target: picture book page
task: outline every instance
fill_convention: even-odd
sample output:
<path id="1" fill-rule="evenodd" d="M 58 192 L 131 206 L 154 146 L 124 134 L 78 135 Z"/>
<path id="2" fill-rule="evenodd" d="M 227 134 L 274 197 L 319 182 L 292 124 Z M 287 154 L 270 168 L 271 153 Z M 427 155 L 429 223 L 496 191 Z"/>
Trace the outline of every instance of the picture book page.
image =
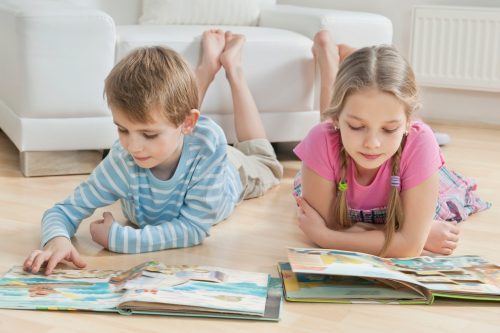
<path id="1" fill-rule="evenodd" d="M 110 276 L 117 273 L 116 271 L 96 270 L 71 270 L 55 269 L 51 276 L 46 276 L 42 273 L 34 274 L 24 272 L 21 266 L 15 266 L 0 279 L 0 307 L 24 309 L 42 309 L 60 310 L 77 309 L 82 310 L 105 311 L 112 309 L 119 303 L 123 292 L 117 291 L 108 283 Z"/>
<path id="2" fill-rule="evenodd" d="M 203 266 L 160 266 L 152 268 L 147 268 L 140 277 L 126 282 L 122 287 L 127 291 L 119 307 L 137 309 L 149 309 L 169 311 L 192 311 L 215 312 L 237 313 L 263 316 L 265 310 L 268 287 L 268 274 L 233 270 Z"/>
<path id="3" fill-rule="evenodd" d="M 439 293 L 446 293 L 450 292 L 454 293 L 488 295 L 495 295 L 500 296 L 500 266 L 491 263 L 479 256 L 468 255 L 466 256 L 454 256 L 422 257 L 403 259 L 383 259 L 387 265 L 392 265 L 394 269 L 404 273 L 419 281 L 434 292 Z"/>
<path id="4" fill-rule="evenodd" d="M 288 248 L 288 256 L 293 272 L 298 273 L 305 273 L 363 277 L 367 278 L 388 279 L 406 282 L 411 284 L 422 285 L 420 283 L 409 276 L 391 268 L 391 265 L 388 265 L 379 257 L 361 253 L 327 249 L 316 249 Z"/>
<path id="5" fill-rule="evenodd" d="M 380 280 L 351 276 L 321 275 L 305 273 L 294 273 L 288 263 L 280 263 L 280 269 L 284 283 L 287 297 L 294 299 L 325 300 L 347 300 L 353 303 L 373 303 L 386 302 L 396 300 L 400 301 L 402 300 L 426 302 L 431 296 L 422 291 L 415 288 L 407 288 L 402 285 L 390 286 Z"/>

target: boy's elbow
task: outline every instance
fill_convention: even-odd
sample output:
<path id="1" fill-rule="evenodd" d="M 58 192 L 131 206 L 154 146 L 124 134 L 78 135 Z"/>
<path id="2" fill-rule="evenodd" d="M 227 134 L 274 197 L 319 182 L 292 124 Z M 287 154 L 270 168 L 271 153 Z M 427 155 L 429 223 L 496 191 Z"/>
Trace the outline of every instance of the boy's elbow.
<path id="1" fill-rule="evenodd" d="M 204 241 L 209 235 L 208 231 L 206 231 L 200 228 L 198 228 L 193 232 L 195 236 L 193 240 L 193 242 L 191 246 L 194 246 L 202 244 Z"/>

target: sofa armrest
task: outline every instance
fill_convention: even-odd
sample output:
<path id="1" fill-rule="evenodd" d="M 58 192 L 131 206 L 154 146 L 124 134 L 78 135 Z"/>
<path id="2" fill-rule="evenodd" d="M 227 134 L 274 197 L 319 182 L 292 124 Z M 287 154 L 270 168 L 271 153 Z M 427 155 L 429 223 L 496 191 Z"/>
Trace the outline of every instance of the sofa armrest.
<path id="1" fill-rule="evenodd" d="M 261 12 L 259 25 L 265 27 L 271 27 L 294 31 L 304 35 L 312 39 L 316 32 L 323 29 L 330 30 L 334 35 L 337 43 L 345 43 L 355 47 L 360 47 L 378 44 L 391 44 L 392 40 L 392 24 L 390 20 L 382 15 L 364 12 L 337 10 L 333 10 L 287 5 L 275 5 L 262 8 Z"/>
<path id="2" fill-rule="evenodd" d="M 103 100 L 103 81 L 114 64 L 115 42 L 116 36 L 114 22 L 106 13 L 96 10 L 83 8 L 53 1 L 24 1 L 5 2 L 0 5 L 0 44 L 2 48 L 0 60 L 0 98 L 7 106 L 21 117 L 34 118 L 60 118 L 80 116 L 99 116 L 110 115 Z"/>

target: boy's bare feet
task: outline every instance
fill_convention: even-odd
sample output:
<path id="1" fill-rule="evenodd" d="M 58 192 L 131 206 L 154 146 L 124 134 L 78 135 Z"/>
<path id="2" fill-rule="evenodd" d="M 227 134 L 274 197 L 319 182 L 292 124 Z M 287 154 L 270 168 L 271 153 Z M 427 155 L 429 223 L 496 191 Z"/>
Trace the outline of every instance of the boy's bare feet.
<path id="1" fill-rule="evenodd" d="M 265 130 L 256 105 L 245 78 L 242 61 L 242 49 L 246 39 L 244 35 L 237 34 L 227 31 L 225 34 L 225 47 L 223 52 L 220 57 L 220 61 L 225 71 L 231 90 L 233 102 L 233 109 L 236 137 L 239 142 L 256 139 L 262 139 L 266 138 Z"/>
<path id="2" fill-rule="evenodd" d="M 225 40 L 224 31 L 220 29 L 212 29 L 204 32 L 202 38 L 202 51 L 201 60 L 196 70 L 196 75 L 198 80 L 209 83 L 213 80 L 216 74 L 221 67 L 220 58 L 225 46 Z"/>
<path id="3" fill-rule="evenodd" d="M 234 34 L 228 30 L 225 34 L 225 47 L 223 52 L 220 57 L 220 61 L 226 72 L 227 79 L 235 78 L 233 76 L 242 74 L 242 60 L 241 62 L 242 49 L 245 42 L 245 36 L 240 34 Z"/>
<path id="4" fill-rule="evenodd" d="M 220 56 L 224 49 L 225 45 L 225 38 L 224 31 L 220 29 L 212 29 L 204 32 L 202 38 L 202 54 L 200 63 L 196 69 L 195 72 L 199 94 L 199 106 L 200 108 L 206 92 L 211 82 L 214 80 L 215 76 L 221 67 Z"/>

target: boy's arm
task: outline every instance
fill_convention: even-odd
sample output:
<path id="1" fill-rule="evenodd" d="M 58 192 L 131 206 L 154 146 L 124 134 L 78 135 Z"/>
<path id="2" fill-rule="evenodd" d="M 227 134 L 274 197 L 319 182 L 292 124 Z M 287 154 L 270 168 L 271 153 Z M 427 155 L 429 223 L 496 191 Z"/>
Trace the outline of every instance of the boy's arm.
<path id="1" fill-rule="evenodd" d="M 200 244 L 207 236 L 212 225 L 227 217 L 234 210 L 235 201 L 231 199 L 226 190 L 227 175 L 226 164 L 228 163 L 225 151 L 222 147 L 217 153 L 207 157 L 201 158 L 190 181 L 189 188 L 183 200 L 179 216 L 170 220 L 157 225 L 147 225 L 140 229 L 120 225 L 116 221 L 112 225 L 109 233 L 108 246 L 109 251 L 123 253 L 137 253 L 155 251 L 172 248 L 188 247 Z"/>
<path id="2" fill-rule="evenodd" d="M 96 168 L 89 177 L 74 190 L 72 194 L 63 201 L 58 203 L 44 213 L 42 220 L 42 230 L 41 245 L 42 247 L 53 238 L 61 236 L 69 239 L 73 236 L 82 220 L 92 215 L 95 209 L 112 204 L 120 198 L 126 196 L 128 185 L 125 161 L 112 160 L 111 152 Z"/>

